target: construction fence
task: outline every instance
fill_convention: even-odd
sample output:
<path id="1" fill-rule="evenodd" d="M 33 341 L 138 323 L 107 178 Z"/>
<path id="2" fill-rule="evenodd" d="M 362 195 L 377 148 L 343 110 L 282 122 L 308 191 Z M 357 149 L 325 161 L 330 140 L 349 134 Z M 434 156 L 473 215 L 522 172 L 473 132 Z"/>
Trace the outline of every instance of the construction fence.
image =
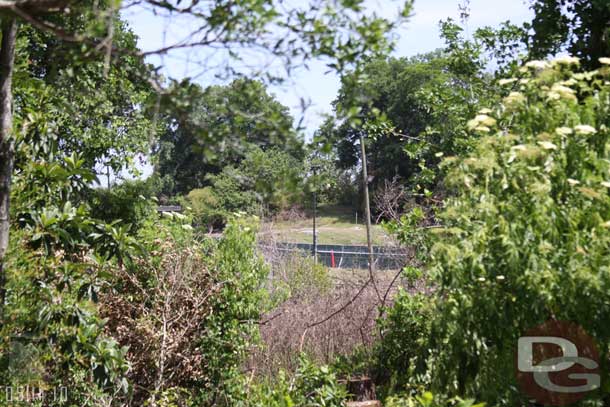
<path id="1" fill-rule="evenodd" d="M 368 269 L 369 255 L 367 246 L 339 245 L 330 245 L 318 244 L 316 253 L 318 261 L 328 267 L 347 269 Z M 373 246 L 373 260 L 376 270 L 394 270 L 402 268 L 407 262 L 408 254 L 406 249 L 398 247 L 387 247 Z M 304 255 L 313 256 L 313 245 L 305 243 L 290 243 L 276 242 L 273 248 L 281 253 L 295 252 L 299 252 Z"/>

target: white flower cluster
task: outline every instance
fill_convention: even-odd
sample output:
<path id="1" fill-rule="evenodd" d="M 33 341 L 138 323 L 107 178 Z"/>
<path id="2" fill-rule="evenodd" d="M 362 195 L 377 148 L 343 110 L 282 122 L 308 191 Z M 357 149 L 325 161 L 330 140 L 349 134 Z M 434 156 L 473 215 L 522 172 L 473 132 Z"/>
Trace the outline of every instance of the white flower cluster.
<path id="1" fill-rule="evenodd" d="M 573 130 L 571 128 L 567 127 L 560 127 L 555 130 L 557 134 L 558 134 L 561 136 L 567 136 L 573 134 Z"/>
<path id="2" fill-rule="evenodd" d="M 511 84 L 517 81 L 517 79 L 515 78 L 510 78 L 506 79 L 502 79 L 498 81 L 499 85 L 504 86 L 510 84 Z"/>
<path id="3" fill-rule="evenodd" d="M 468 127 L 470 130 L 474 130 L 486 133 L 490 132 L 491 128 L 498 122 L 494 119 L 486 114 L 492 112 L 490 110 L 486 109 L 483 114 L 479 114 L 473 119 L 468 122 Z"/>
<path id="4" fill-rule="evenodd" d="M 574 65 L 579 65 L 580 63 L 580 59 L 576 57 L 568 56 L 563 56 L 555 59 L 550 63 L 553 65 L 567 65 L 565 66 Z"/>
<path id="5" fill-rule="evenodd" d="M 558 147 L 554 144 L 550 142 L 546 141 L 541 141 L 536 144 L 540 145 L 543 149 L 548 150 L 556 150 L 557 148 Z"/>
<path id="6" fill-rule="evenodd" d="M 513 106 L 518 105 L 523 103 L 527 100 L 526 99 L 525 95 L 519 92 L 510 92 L 510 94 L 504 99 L 504 103 L 508 106 Z"/>
<path id="7" fill-rule="evenodd" d="M 594 134 L 598 131 L 595 128 L 589 125 L 578 125 L 574 127 L 575 133 L 579 135 L 589 135 Z"/>
<path id="8" fill-rule="evenodd" d="M 574 90 L 568 87 L 561 84 L 554 84 L 548 94 L 548 99 L 551 100 L 567 99 L 568 100 L 577 100 L 576 95 Z"/>
<path id="9" fill-rule="evenodd" d="M 532 60 L 534 61 L 530 61 L 525 64 L 525 67 L 528 68 L 536 70 L 541 70 L 546 69 L 551 67 L 551 65 L 548 61 Z"/>

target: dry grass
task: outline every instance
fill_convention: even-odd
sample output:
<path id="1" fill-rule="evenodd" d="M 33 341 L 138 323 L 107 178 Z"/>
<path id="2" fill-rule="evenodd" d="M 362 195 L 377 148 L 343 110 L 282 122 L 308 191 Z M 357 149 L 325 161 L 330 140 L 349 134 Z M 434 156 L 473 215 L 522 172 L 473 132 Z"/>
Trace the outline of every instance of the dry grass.
<path id="1" fill-rule="evenodd" d="M 330 363 L 340 356 L 348 356 L 359 348 L 371 349 L 378 336 L 376 320 L 379 316 L 378 311 L 380 303 L 373 284 L 366 285 L 368 278 L 366 271 L 359 270 L 342 273 L 333 273 L 334 286 L 327 294 L 291 298 L 263 318 L 263 323 L 260 328 L 262 343 L 252 351 L 248 367 L 255 375 L 274 376 L 281 368 L 292 372 L 296 367 L 299 353 L 303 352 L 316 361 L 322 363 Z M 402 283 L 399 279 L 392 283 L 397 272 L 382 273 L 376 280 L 377 287 L 384 295 L 388 290 L 387 305 L 391 305 L 392 299 Z M 342 310 L 326 322 L 315 324 L 341 309 Z"/>
<path id="2" fill-rule="evenodd" d="M 371 349 L 378 336 L 376 321 L 379 316 L 379 307 L 384 303 L 390 305 L 395 294 L 404 284 L 398 270 L 390 271 L 378 271 L 374 273 L 375 285 L 371 282 L 368 270 L 350 270 L 328 269 L 311 261 L 306 253 L 305 260 L 294 259 L 295 254 L 286 254 L 277 249 L 276 240 L 278 236 L 272 233 L 260 233 L 259 238 L 265 260 L 271 264 L 272 270 L 267 286 L 273 297 L 285 287 L 298 287 L 291 296 L 283 301 L 273 310 L 263 317 L 260 328 L 261 344 L 252 349 L 247 368 L 255 375 L 274 377 L 281 368 L 291 372 L 296 368 L 299 355 L 302 351 L 319 363 L 330 363 L 340 356 L 348 356 L 358 349 Z M 412 262 L 413 250 L 405 250 L 405 263 Z M 414 292 L 422 287 L 413 287 Z M 320 277 L 320 266 L 324 275 Z"/>

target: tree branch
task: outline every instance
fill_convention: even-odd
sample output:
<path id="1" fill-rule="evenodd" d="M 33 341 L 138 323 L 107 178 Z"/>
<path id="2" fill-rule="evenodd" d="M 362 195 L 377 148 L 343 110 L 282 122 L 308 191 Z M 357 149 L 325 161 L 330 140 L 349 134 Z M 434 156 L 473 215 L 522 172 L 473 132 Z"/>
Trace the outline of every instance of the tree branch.
<path id="1" fill-rule="evenodd" d="M 0 327 L 4 324 L 4 313 L 6 274 L 4 267 L 4 258 L 8 247 L 10 224 L 9 216 L 11 181 L 14 159 L 14 141 L 12 133 L 13 123 L 12 100 L 13 102 L 12 83 L 17 32 L 17 23 L 15 18 L 2 19 L 2 36 L 0 48 Z"/>
<path id="2" fill-rule="evenodd" d="M 36 13 L 45 13 L 57 11 L 64 9 L 75 0 L 16 0 L 12 1 L 4 0 L 0 0 L 0 9 L 15 11 L 17 9 L 25 10 Z"/>

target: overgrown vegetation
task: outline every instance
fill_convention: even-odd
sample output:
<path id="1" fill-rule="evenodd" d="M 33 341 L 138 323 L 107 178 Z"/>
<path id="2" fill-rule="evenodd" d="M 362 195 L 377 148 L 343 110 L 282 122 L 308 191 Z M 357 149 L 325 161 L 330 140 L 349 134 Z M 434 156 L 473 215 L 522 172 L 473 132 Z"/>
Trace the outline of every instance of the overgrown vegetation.
<path id="1" fill-rule="evenodd" d="M 439 23 L 445 47 L 417 57 L 390 57 L 392 28 L 410 13 L 412 2 L 405 2 L 396 22 L 369 13 L 362 1 L 313 0 L 302 6 L 268 1 L 206 2 L 0 1 L 0 353 L 0 405 L 86 406 L 345 406 L 348 400 L 375 396 L 391 407 L 465 407 L 533 405 L 519 390 L 513 364 L 517 339 L 530 328 L 549 320 L 576 321 L 598 343 L 602 372 L 609 370 L 610 328 L 607 313 L 610 289 L 610 144 L 610 7 L 606 2 L 531 0 L 534 20 L 519 27 L 509 22 L 467 33 L 468 1 L 461 7 L 462 25 L 450 19 Z M 308 216 L 318 208 L 319 243 L 360 243 L 353 231 L 363 234 L 362 199 L 365 186 L 371 189 L 375 225 L 373 243 L 387 242 L 381 226 L 406 248 L 403 270 L 329 270 L 308 253 L 287 253 L 276 247 L 277 229 L 310 240 Z M 300 127 L 269 89 L 305 63 L 319 57 L 342 79 L 333 112 L 306 145 Z M 121 12 L 144 5 L 171 22 L 180 17 L 197 27 L 185 41 L 142 53 Z M 203 87 L 197 79 L 169 80 L 146 58 L 204 47 L 203 75 L 215 76 L 222 84 Z M 602 386 L 577 405 L 595 407 L 610 403 L 605 373 Z M 124 180 L 120 174 L 140 175 L 139 159 L 150 158 L 155 168 L 148 179 Z M 252 68 L 244 50 L 261 53 L 275 62 Z M 103 168 L 109 185 L 111 170 L 115 183 L 102 188 L 96 172 Z M 159 211 L 158 204 L 178 204 L 181 211 Z M 362 180 L 363 159 L 368 163 L 370 179 Z"/>

